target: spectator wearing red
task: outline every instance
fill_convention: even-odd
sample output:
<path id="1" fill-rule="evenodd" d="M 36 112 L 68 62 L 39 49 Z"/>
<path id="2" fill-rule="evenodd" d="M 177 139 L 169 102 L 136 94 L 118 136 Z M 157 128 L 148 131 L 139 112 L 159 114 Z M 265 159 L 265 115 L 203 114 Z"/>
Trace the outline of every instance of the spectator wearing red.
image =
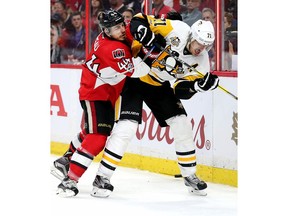
<path id="1" fill-rule="evenodd" d="M 80 9 L 81 4 L 82 6 L 83 1 L 86 1 L 84 0 L 65 0 L 65 2 L 68 8 L 69 7 L 73 12 L 81 10 Z"/>
<path id="2" fill-rule="evenodd" d="M 164 0 L 153 0 L 153 5 L 152 14 L 157 18 L 161 18 L 162 15 L 166 16 L 167 13 L 171 11 L 176 11 L 171 7 L 169 6 L 164 4 Z"/>

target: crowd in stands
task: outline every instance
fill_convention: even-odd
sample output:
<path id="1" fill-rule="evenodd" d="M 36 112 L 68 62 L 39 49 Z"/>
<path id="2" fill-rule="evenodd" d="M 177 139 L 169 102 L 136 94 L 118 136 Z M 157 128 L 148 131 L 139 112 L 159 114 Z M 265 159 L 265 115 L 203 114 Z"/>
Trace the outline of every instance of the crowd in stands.
<path id="1" fill-rule="evenodd" d="M 85 31 L 86 27 L 85 15 L 85 0 L 51 0 L 51 25 L 50 29 L 51 35 L 51 53 L 50 58 L 52 64 L 81 64 L 85 59 L 85 46 L 86 42 Z M 155 17 L 159 18 L 171 11 L 176 11 L 181 14 L 182 20 L 190 26 L 199 19 L 210 20 L 215 27 L 215 0 L 152 0 L 152 13 Z M 144 0 L 90 0 L 90 17 L 89 32 L 91 38 L 90 45 L 94 42 L 94 40 L 101 31 L 97 17 L 100 11 L 111 8 L 123 14 L 124 17 L 127 22 L 137 13 L 145 11 L 145 7 Z M 237 55 L 237 0 L 224 0 L 224 21 L 223 19 L 225 33 L 224 34 L 224 69 L 228 70 L 231 69 L 231 55 Z M 211 67 L 213 70 L 215 59 L 215 46 L 209 52 Z M 231 36 L 232 31 L 233 37 Z"/>

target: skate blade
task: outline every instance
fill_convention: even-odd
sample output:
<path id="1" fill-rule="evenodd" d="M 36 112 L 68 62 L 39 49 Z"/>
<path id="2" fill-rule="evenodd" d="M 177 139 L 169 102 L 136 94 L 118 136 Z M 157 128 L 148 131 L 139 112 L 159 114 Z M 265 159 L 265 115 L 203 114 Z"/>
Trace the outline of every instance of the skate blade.
<path id="1" fill-rule="evenodd" d="M 107 189 L 101 189 L 94 187 L 91 193 L 90 194 L 91 196 L 96 197 L 105 198 L 109 197 L 112 191 Z"/>
<path id="2" fill-rule="evenodd" d="M 69 198 L 67 197 L 72 197 L 76 195 L 74 191 L 67 189 L 64 191 L 63 189 L 59 188 L 58 189 L 56 192 L 56 196 L 57 195 L 60 197 Z"/>
<path id="3" fill-rule="evenodd" d="M 58 170 L 58 169 L 53 166 L 51 166 L 50 171 L 50 173 L 61 181 L 66 177 Z"/>
<path id="4" fill-rule="evenodd" d="M 188 191 L 189 193 L 199 196 L 207 196 L 207 193 L 205 189 L 203 190 L 196 190 L 190 187 L 189 186 Z"/>

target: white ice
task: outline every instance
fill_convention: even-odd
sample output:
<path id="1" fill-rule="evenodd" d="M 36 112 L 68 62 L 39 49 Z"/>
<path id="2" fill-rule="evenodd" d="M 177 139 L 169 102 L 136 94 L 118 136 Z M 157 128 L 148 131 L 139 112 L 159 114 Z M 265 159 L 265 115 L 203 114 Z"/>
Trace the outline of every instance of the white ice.
<path id="1" fill-rule="evenodd" d="M 95 174 L 98 168 L 98 163 L 93 162 L 83 175 L 78 184 L 79 192 L 77 196 L 69 198 L 58 197 L 56 194 L 57 187 L 60 182 L 58 179 L 51 175 L 50 179 L 51 193 L 51 215 L 57 215 L 61 216 L 66 215 L 87 215 L 111 215 L 160 216 L 189 216 L 232 216 L 237 215 L 237 188 L 229 186 L 207 182 L 208 186 L 207 191 L 208 195 L 204 197 L 195 195 L 189 193 L 184 185 L 182 178 L 175 178 L 171 176 L 153 173 L 136 169 L 121 167 L 117 168 L 110 182 L 114 185 L 114 190 L 109 198 L 95 198 L 90 195 Z M 51 164 L 56 157 L 51 155 Z"/>

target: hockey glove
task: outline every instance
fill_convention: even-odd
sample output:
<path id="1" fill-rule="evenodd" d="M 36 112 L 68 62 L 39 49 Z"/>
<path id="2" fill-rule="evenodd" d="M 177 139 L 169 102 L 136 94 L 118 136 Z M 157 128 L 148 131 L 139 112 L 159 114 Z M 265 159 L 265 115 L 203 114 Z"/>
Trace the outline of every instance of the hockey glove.
<path id="1" fill-rule="evenodd" d="M 150 29 L 143 25 L 139 25 L 136 33 L 134 33 L 134 38 L 141 43 L 147 48 L 150 48 L 155 45 L 159 50 L 157 51 L 161 51 L 161 47 L 165 47 L 166 45 L 166 41 L 162 35 L 158 34 L 155 35 Z"/>
<path id="2" fill-rule="evenodd" d="M 213 74 L 209 72 L 207 73 L 206 73 L 204 77 L 195 81 L 194 85 L 194 89 L 198 92 L 203 92 L 212 90 L 218 87 L 219 80 L 218 76 Z"/>
<path id="3" fill-rule="evenodd" d="M 175 11 L 171 11 L 167 13 L 166 18 L 172 20 L 178 20 L 182 21 L 182 17 L 181 14 Z"/>
<path id="4" fill-rule="evenodd" d="M 136 32 L 134 34 L 134 38 L 141 43 L 147 48 L 152 47 L 154 39 L 155 39 L 155 35 L 154 34 L 150 29 L 143 25 L 139 25 Z"/>

